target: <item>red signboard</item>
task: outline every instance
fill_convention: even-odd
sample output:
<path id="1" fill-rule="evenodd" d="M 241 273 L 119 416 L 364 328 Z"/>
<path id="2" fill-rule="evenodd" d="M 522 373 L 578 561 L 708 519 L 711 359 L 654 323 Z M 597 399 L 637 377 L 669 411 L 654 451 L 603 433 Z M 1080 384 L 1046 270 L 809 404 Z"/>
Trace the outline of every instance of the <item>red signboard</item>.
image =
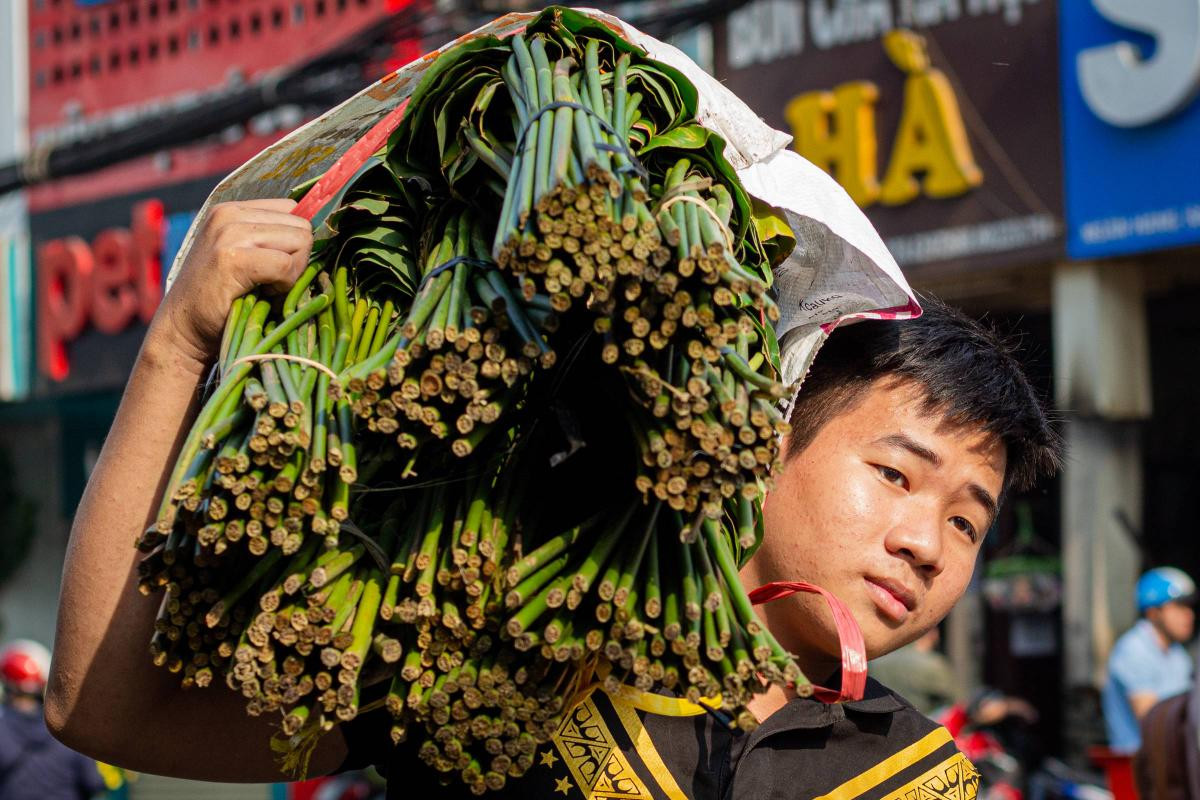
<path id="1" fill-rule="evenodd" d="M 89 246 L 82 238 L 73 236 L 45 242 L 37 250 L 38 346 L 38 368 L 43 375 L 56 381 L 65 380 L 71 371 L 67 345 L 85 331 L 89 322 L 101 333 L 117 334 L 136 321 L 149 322 L 161 298 L 161 255 L 165 228 L 162 203 L 152 199 L 134 206 L 130 229 L 111 228 L 100 232 Z"/>

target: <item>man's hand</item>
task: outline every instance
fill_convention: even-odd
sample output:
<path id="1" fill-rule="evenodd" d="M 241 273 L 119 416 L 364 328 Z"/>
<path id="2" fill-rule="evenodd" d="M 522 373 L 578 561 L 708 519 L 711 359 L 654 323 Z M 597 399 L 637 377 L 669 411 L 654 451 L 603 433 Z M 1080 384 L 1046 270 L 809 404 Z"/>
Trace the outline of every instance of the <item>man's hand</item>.
<path id="1" fill-rule="evenodd" d="M 210 210 L 172 287 L 164 298 L 152 329 L 153 334 L 167 337 L 172 347 L 199 363 L 209 362 L 216 354 L 228 311 L 234 300 L 261 284 L 285 292 L 305 268 L 312 246 L 311 222 L 289 213 L 297 203 L 286 198 L 221 203 Z"/>

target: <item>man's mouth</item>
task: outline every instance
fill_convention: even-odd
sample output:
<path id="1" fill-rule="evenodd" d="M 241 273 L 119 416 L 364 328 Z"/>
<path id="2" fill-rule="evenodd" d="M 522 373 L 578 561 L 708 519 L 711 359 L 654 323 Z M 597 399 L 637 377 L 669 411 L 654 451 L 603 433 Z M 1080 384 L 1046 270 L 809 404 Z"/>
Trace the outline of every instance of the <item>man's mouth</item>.
<path id="1" fill-rule="evenodd" d="M 900 582 L 885 578 L 865 577 L 868 591 L 876 605 L 885 616 L 896 622 L 903 622 L 916 605 L 916 594 Z"/>

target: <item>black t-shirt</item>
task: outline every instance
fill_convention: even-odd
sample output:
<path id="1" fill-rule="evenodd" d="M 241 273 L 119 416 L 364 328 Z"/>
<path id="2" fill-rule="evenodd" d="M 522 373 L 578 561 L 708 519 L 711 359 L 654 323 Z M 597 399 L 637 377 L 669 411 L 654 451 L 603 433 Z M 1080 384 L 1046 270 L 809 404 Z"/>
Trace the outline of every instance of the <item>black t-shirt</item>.
<path id="1" fill-rule="evenodd" d="M 936 800 L 974 800 L 978 789 L 978 772 L 955 746 L 949 733 L 878 682 L 869 679 L 863 700 L 830 705 L 809 699 L 792 700 L 749 734 L 730 729 L 721 719 L 683 700 L 642 693 L 628 687 L 615 696 L 595 688 L 564 717 L 552 741 L 538 749 L 533 767 L 521 778 L 508 781 L 502 790 L 485 795 L 500 800 L 769 800 L 773 798 Z M 376 765 L 388 778 L 388 799 L 472 797 L 455 774 L 447 785 L 416 756 L 417 741 L 392 748 L 388 734 L 391 718 L 381 709 L 341 727 L 351 751 L 343 769 Z"/>

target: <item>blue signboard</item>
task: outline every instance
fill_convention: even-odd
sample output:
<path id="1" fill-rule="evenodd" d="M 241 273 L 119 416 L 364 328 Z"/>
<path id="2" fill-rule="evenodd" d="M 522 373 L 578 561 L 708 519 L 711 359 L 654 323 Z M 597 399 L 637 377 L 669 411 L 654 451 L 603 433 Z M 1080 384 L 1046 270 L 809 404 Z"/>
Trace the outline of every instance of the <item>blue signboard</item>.
<path id="1" fill-rule="evenodd" d="M 1063 92 L 1063 119 L 1067 249 L 1073 259 L 1125 254 L 1200 242 L 1200 55 L 1200 0 L 1065 0 L 1059 4 Z"/>

